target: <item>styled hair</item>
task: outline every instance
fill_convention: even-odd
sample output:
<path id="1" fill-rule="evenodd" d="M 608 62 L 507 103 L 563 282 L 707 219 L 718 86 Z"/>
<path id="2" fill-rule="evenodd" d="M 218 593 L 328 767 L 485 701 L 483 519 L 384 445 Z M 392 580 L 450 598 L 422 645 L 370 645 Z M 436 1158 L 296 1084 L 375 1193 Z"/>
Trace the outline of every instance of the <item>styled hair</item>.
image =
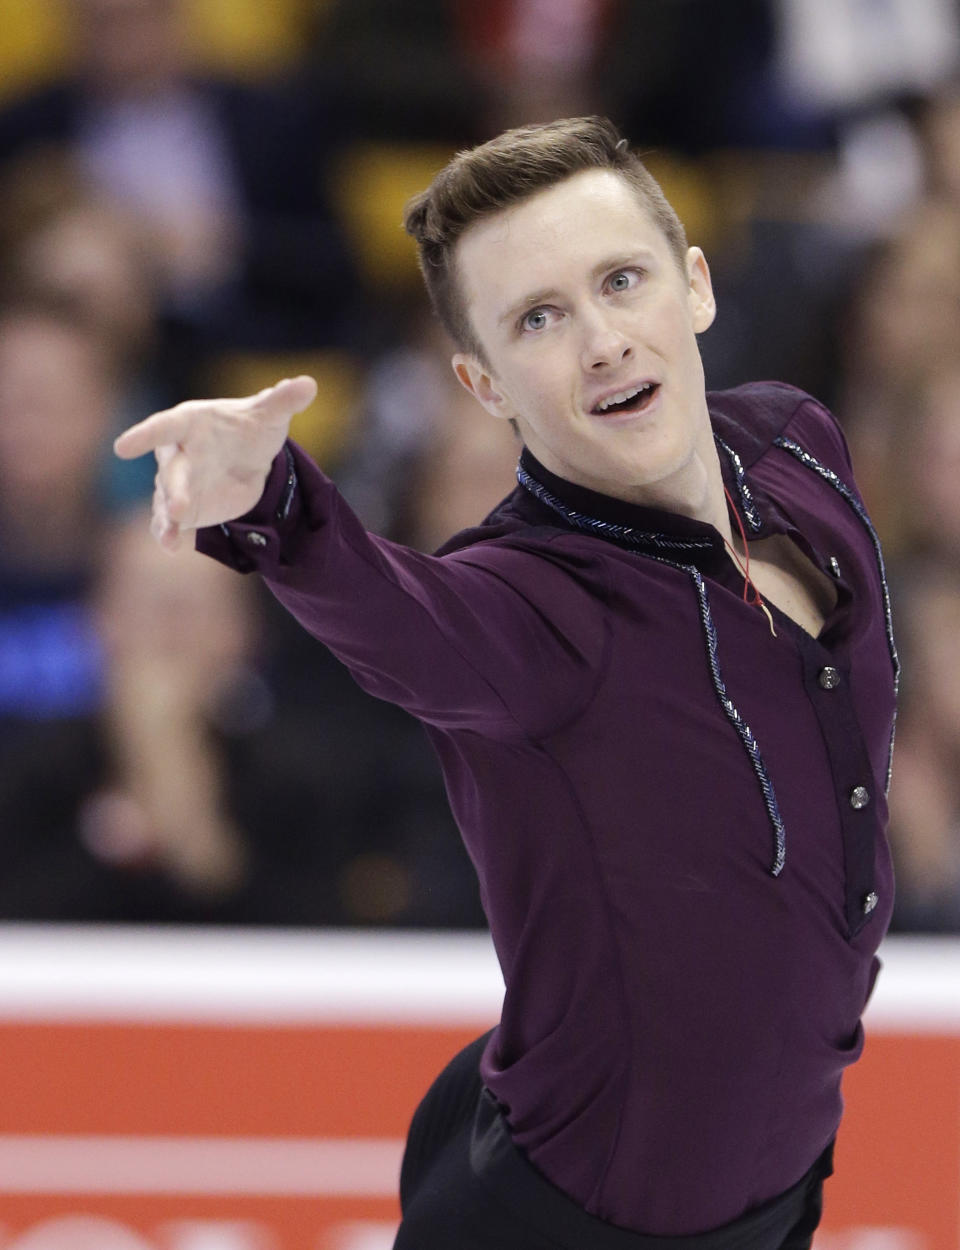
<path id="1" fill-rule="evenodd" d="M 403 225 L 418 245 L 419 263 L 433 308 L 458 347 L 484 359 L 483 349 L 470 323 L 456 266 L 456 244 L 464 233 L 475 223 L 585 170 L 608 169 L 618 173 L 636 192 L 638 199 L 665 236 L 680 269 L 684 270 L 688 243 L 683 225 L 657 182 L 610 120 L 595 115 L 513 128 L 483 144 L 457 153 L 434 178 L 430 186 L 407 202 Z"/>

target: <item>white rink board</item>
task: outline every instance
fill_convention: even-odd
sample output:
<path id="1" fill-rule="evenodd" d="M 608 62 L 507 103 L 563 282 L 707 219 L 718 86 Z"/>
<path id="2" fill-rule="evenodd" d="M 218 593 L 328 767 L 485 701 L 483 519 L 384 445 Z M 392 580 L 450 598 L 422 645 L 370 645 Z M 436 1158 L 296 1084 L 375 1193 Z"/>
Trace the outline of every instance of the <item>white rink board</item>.
<path id="1" fill-rule="evenodd" d="M 167 1020 L 181 1022 L 295 1023 L 478 1024 L 486 1028 L 499 1017 L 504 984 L 487 934 L 228 929 L 207 927 L 68 926 L 0 923 L 0 1020 Z"/>
<path id="2" fill-rule="evenodd" d="M 487 934 L 214 929 L 0 924 L 0 1020 L 169 1020 L 207 1022 L 291 1023 L 488 1024 L 499 1015 L 504 984 Z M 889 937 L 880 953 L 884 965 L 865 1017 L 871 1032 L 960 1032 L 960 939 Z"/>

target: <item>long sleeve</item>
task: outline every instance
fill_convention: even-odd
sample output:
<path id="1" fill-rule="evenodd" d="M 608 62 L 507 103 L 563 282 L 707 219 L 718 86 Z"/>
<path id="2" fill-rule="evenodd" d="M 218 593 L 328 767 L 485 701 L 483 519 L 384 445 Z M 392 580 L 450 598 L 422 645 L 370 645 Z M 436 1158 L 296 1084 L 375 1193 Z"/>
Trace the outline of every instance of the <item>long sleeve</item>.
<path id="1" fill-rule="evenodd" d="M 469 729 L 502 738 L 545 735 L 578 716 L 601 681 L 607 644 L 604 606 L 607 595 L 602 563 L 583 553 L 583 541 L 527 539 L 521 533 L 479 543 L 445 557 L 427 556 L 368 533 L 334 486 L 299 448 L 289 442 L 275 463 L 260 503 L 242 519 L 198 532 L 197 549 L 241 571 L 260 571 L 271 591 L 310 633 L 327 645 L 368 693 L 398 704 L 421 719 L 439 727 Z"/>

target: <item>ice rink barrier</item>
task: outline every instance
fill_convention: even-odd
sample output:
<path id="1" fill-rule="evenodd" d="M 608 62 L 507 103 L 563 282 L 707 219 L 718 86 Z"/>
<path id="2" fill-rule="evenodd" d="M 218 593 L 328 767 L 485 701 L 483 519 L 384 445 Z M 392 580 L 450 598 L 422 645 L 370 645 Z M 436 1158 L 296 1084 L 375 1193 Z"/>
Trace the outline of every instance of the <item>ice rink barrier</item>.
<path id="1" fill-rule="evenodd" d="M 118 928 L 2 925 L 0 934 L 0 1250 L 389 1250 L 397 1217 L 396 1183 L 403 1136 L 416 1102 L 450 1054 L 497 1020 L 503 986 L 488 938 L 482 935 Z M 889 938 L 881 953 L 885 965 L 866 1016 L 866 1053 L 845 1079 L 847 1108 L 817 1250 L 960 1250 L 960 940 Z"/>

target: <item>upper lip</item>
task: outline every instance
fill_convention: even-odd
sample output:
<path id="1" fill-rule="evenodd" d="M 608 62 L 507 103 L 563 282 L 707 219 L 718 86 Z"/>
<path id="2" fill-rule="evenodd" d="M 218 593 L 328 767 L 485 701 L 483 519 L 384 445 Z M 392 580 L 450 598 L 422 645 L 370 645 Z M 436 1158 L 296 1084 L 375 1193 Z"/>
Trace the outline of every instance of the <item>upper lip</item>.
<path id="1" fill-rule="evenodd" d="M 644 387 L 658 385 L 658 381 L 649 377 L 637 380 L 623 383 L 609 388 L 595 396 L 589 408 L 591 413 L 595 413 L 601 404 L 618 394 L 640 389 Z"/>

